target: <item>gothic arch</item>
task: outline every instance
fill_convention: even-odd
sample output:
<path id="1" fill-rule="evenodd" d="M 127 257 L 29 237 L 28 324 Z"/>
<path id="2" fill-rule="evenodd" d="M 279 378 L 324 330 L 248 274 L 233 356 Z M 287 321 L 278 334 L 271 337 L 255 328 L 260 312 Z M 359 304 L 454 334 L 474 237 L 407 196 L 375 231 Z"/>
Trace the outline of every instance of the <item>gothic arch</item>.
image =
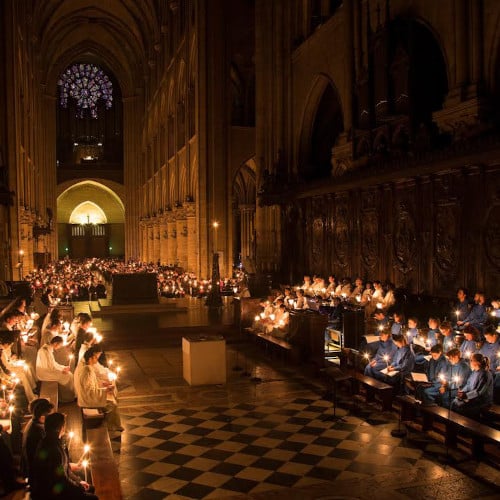
<path id="1" fill-rule="evenodd" d="M 315 78 L 308 96 L 303 114 L 298 156 L 299 160 L 298 169 L 299 176 L 306 179 L 312 179 L 330 176 L 331 166 L 330 159 L 332 150 L 339 135 L 344 130 L 342 105 L 339 93 L 333 81 L 326 75 L 318 74 Z"/>

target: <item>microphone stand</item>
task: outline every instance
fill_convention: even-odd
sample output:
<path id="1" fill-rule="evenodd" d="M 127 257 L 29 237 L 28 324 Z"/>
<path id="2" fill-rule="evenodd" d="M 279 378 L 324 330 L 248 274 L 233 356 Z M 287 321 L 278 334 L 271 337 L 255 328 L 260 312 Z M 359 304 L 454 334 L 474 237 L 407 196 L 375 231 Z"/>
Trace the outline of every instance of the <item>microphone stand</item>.
<path id="1" fill-rule="evenodd" d="M 391 431 L 391 436 L 393 437 L 400 438 L 404 438 L 407 434 L 407 430 L 402 428 L 401 426 L 402 422 L 402 418 L 403 404 L 401 404 L 400 407 L 398 421 L 398 428 Z M 402 372 L 400 372 L 400 384 L 399 391 L 401 395 L 402 395 L 404 384 L 404 378 Z"/>

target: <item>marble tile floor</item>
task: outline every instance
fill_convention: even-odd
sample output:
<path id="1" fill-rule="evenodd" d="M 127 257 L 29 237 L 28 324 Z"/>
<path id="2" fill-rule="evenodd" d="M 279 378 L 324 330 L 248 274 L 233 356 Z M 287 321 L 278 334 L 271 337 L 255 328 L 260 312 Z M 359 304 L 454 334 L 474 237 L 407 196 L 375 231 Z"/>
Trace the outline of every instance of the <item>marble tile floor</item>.
<path id="1" fill-rule="evenodd" d="M 173 500 L 192 499 L 230 499 L 323 500 L 344 498 L 445 499 L 499 498 L 500 471 L 466 460 L 459 469 L 445 465 L 437 459 L 444 449 L 428 438 L 412 434 L 407 439 L 393 438 L 390 433 L 397 425 L 397 415 L 381 412 L 378 406 L 358 402 L 359 411 L 350 414 L 348 410 L 350 397 L 342 395 L 337 414 L 345 417 L 345 422 L 324 421 L 324 417 L 332 414 L 332 402 L 322 398 L 325 388 L 321 379 L 312 378 L 295 367 L 285 367 L 264 357 L 254 344 L 240 342 L 228 345 L 227 366 L 228 379 L 226 385 L 191 387 L 182 379 L 182 354 L 179 346 L 115 350 L 109 355 L 122 365 L 120 380 L 120 406 L 126 431 L 120 436 L 113 437 L 113 445 L 120 472 L 125 498 L 143 500 L 166 498 Z M 234 369 L 237 365 L 262 380 L 258 384 Z"/>

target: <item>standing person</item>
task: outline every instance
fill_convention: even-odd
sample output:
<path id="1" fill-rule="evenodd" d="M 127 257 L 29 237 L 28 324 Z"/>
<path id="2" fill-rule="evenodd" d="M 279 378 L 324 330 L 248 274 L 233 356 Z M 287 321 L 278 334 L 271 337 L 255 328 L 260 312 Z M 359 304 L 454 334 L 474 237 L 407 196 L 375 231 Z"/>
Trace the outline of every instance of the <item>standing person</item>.
<path id="1" fill-rule="evenodd" d="M 58 364 L 54 357 L 54 351 L 63 346 L 63 340 L 61 336 L 56 336 L 51 341 L 40 348 L 38 352 L 36 366 L 36 373 L 39 380 L 44 381 L 57 381 L 59 389 L 59 402 L 65 403 L 74 401 L 75 397 L 73 379 L 73 375 L 70 371 L 70 367 Z"/>
<path id="2" fill-rule="evenodd" d="M 38 447 L 33 462 L 31 479 L 32 483 L 31 499 L 36 500 L 54 500 L 58 499 L 71 500 L 98 500 L 98 497 L 90 492 L 91 488 L 87 482 L 83 481 L 71 471 L 70 463 L 61 439 L 65 432 L 66 417 L 61 413 L 52 413 L 45 418 L 45 435 Z"/>

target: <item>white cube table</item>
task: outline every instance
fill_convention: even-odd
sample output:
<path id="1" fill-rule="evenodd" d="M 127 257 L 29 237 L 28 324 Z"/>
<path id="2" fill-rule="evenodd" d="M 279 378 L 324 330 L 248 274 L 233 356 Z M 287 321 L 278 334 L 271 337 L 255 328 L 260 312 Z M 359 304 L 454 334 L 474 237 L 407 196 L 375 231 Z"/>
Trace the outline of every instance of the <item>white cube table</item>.
<path id="1" fill-rule="evenodd" d="M 190 386 L 199 385 L 226 384 L 226 347 L 225 340 L 222 336 L 214 335 L 189 335 L 182 338 L 183 362 L 183 376 Z"/>

